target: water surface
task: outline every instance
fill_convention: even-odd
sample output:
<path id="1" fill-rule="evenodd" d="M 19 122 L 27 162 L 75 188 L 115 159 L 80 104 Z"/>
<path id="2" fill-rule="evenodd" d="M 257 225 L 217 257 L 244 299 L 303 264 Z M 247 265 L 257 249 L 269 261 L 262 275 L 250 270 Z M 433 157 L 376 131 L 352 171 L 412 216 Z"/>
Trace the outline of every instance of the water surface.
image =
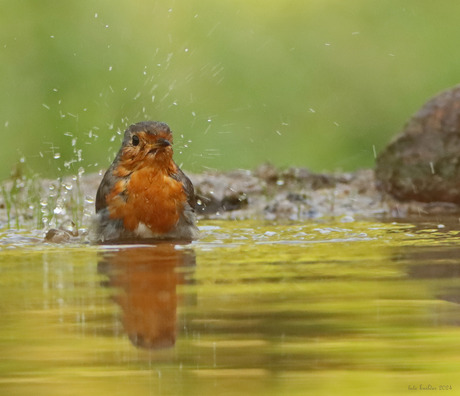
<path id="1" fill-rule="evenodd" d="M 159 244 L 155 245 L 95 246 L 80 244 L 55 245 L 41 242 L 41 233 L 0 230 L 0 395 L 208 395 L 252 394 L 256 395 L 407 394 L 424 387 L 448 386 L 448 394 L 460 394 L 460 266 L 459 223 L 451 222 L 416 223 L 343 222 L 270 224 L 261 222 L 205 222 L 200 225 L 204 238 L 189 245 Z"/>

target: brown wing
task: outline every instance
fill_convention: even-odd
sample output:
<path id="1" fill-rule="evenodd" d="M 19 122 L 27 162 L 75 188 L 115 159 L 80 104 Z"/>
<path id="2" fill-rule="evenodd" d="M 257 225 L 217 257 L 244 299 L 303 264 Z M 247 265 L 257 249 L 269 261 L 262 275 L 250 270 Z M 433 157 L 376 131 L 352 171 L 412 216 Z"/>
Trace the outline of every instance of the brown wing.
<path id="1" fill-rule="evenodd" d="M 106 172 L 98 188 L 96 196 L 95 205 L 96 213 L 103 209 L 107 207 L 106 196 L 110 193 L 115 181 L 112 172 L 112 165 Z"/>
<path id="2" fill-rule="evenodd" d="M 196 199 L 195 194 L 194 187 L 192 183 L 189 178 L 185 175 L 179 167 L 177 167 L 177 171 L 176 173 L 171 175 L 172 178 L 182 183 L 184 187 L 184 190 L 187 196 L 187 201 L 190 206 L 193 210 L 195 210 L 196 204 Z"/>

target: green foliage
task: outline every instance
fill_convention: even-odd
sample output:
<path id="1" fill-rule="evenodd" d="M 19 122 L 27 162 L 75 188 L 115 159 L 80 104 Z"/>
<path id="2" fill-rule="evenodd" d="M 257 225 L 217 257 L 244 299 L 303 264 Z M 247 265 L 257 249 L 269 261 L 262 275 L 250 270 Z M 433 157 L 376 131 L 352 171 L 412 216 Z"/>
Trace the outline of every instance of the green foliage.
<path id="1" fill-rule="evenodd" d="M 0 184 L 2 208 L 5 210 L 6 218 L 6 224 L 8 228 L 14 228 L 17 230 L 21 228 L 26 224 L 42 229 L 44 214 L 41 206 L 43 193 L 37 175 L 32 175 L 29 170 L 25 171 L 22 163 L 19 163 L 8 181 Z"/>
<path id="2" fill-rule="evenodd" d="M 76 231 L 86 226 L 93 210 L 93 202 L 82 190 L 81 181 L 82 171 L 71 177 L 64 178 L 60 177 L 52 180 L 44 180 L 36 173 L 20 162 L 9 179 L 0 183 L 0 224 L 5 223 L 8 229 L 12 228 L 17 230 L 24 229 L 35 229 L 40 230 L 44 228 L 57 227 Z"/>
<path id="3" fill-rule="evenodd" d="M 3 1 L 0 17 L 0 138 L 1 178 L 6 177 L 22 152 L 31 166 L 42 174 L 53 177 L 75 172 L 71 169 L 78 145 L 82 167 L 91 172 L 107 166 L 119 144 L 119 133 L 130 123 L 146 119 L 162 120 L 169 123 L 176 135 L 176 159 L 189 170 L 200 171 L 206 168 L 251 168 L 267 160 L 279 165 L 307 166 L 315 170 L 353 169 L 374 164 L 374 150 L 381 149 L 420 105 L 432 95 L 457 83 L 460 54 L 457 49 L 459 4 L 409 0 L 399 1 L 358 0 L 351 2 L 308 0 L 258 2 L 193 0 L 187 2 L 139 0 L 136 4 L 119 0 L 67 2 Z"/>

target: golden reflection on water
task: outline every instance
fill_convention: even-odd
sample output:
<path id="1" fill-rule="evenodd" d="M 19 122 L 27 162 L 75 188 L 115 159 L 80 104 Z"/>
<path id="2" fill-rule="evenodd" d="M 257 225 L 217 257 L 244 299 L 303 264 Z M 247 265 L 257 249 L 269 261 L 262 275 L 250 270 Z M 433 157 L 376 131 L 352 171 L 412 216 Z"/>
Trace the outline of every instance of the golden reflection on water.
<path id="1" fill-rule="evenodd" d="M 108 277 L 107 286 L 116 290 L 113 300 L 121 307 L 123 328 L 133 344 L 142 348 L 165 348 L 174 346 L 176 340 L 177 324 L 176 314 L 178 299 L 176 289 L 177 285 L 184 284 L 186 272 L 179 270 L 184 267 L 195 268 L 195 256 L 192 250 L 176 249 L 176 245 L 169 243 L 162 243 L 153 246 L 132 247 L 101 253 L 98 263 L 98 271 Z"/>
<path id="2" fill-rule="evenodd" d="M 26 235 L 5 232 L 0 244 L 0 395 L 89 395 L 144 394 L 165 395 L 222 394 L 303 395 L 407 394 L 410 386 L 447 384 L 455 388 L 450 394 L 460 394 L 460 248 L 458 223 L 396 224 L 369 222 L 292 223 L 276 225 L 260 222 L 211 222 L 201 226 L 204 238 L 189 245 L 159 244 L 148 246 L 99 246 L 42 244 Z"/>

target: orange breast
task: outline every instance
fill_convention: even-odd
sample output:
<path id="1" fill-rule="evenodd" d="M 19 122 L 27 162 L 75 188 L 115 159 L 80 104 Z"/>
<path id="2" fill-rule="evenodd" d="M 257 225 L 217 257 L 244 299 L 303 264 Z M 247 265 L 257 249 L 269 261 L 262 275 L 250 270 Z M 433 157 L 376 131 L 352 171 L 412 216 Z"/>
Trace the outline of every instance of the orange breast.
<path id="1" fill-rule="evenodd" d="M 122 218 L 126 229 L 132 231 L 136 230 L 140 222 L 144 223 L 154 234 L 164 234 L 172 230 L 177 223 L 181 212 L 186 201 L 186 196 L 181 183 L 173 179 L 162 172 L 157 172 L 153 167 L 145 167 L 133 173 L 128 181 L 121 181 L 117 183 L 114 190 L 107 198 L 111 218 Z M 126 201 L 119 195 L 124 189 L 126 193 Z"/>

